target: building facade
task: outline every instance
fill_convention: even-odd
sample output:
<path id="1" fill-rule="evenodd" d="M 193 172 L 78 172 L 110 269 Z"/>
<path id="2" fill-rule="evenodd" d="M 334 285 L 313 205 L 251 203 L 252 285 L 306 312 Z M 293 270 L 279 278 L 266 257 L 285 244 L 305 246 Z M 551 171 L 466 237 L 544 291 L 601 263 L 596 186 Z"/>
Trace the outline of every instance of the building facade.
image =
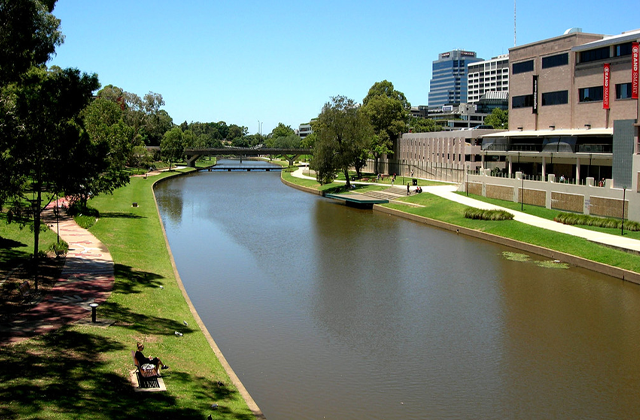
<path id="1" fill-rule="evenodd" d="M 299 124 L 299 128 L 297 133 L 301 139 L 303 139 L 309 135 L 313 133 L 312 127 L 310 123 L 302 123 L 304 124 Z"/>
<path id="2" fill-rule="evenodd" d="M 469 64 L 483 60 L 477 57 L 475 52 L 459 50 L 455 50 L 439 54 L 438 60 L 434 61 L 432 65 L 432 77 L 430 83 L 430 90 L 428 96 L 428 103 L 429 107 L 439 107 L 447 105 L 458 105 L 462 103 L 467 103 L 468 83 L 467 73 Z"/>
<path id="3" fill-rule="evenodd" d="M 638 181 L 640 177 L 640 160 L 638 140 L 638 100 L 633 97 L 634 60 L 637 70 L 637 56 L 631 52 L 640 39 L 640 29 L 613 36 L 570 31 L 561 36 L 510 49 L 509 102 L 509 132 L 484 135 L 482 142 L 483 175 L 490 174 L 504 176 L 503 180 L 478 178 L 482 192 L 492 191 L 494 186 L 511 186 L 513 198 L 527 201 L 527 191 L 537 198 L 533 204 L 566 210 L 616 217 L 629 216 L 629 208 L 633 209 L 631 216 L 635 220 L 640 220 L 640 200 L 638 196 Z M 627 188 L 635 192 L 631 196 L 625 195 Z M 604 211 L 605 207 L 618 210 Z M 521 178 L 513 184 L 513 178 Z M 527 180 L 539 180 L 538 184 Z M 603 206 L 603 199 L 609 204 Z M 469 190 L 480 188 L 476 185 Z"/>
<path id="4" fill-rule="evenodd" d="M 488 60 L 468 64 L 468 98 L 467 103 L 474 104 L 480 101 L 487 92 L 508 92 L 509 88 L 509 55 L 505 54 Z"/>
<path id="5" fill-rule="evenodd" d="M 454 182 L 462 182 L 465 174 L 465 169 L 477 170 L 482 168 L 481 145 L 483 135 L 499 132 L 505 130 L 481 129 L 472 129 L 468 130 L 445 131 L 421 133 L 404 133 L 398 144 L 397 157 L 400 169 L 398 173 L 404 176 L 408 176 L 412 174 L 416 177 Z"/>

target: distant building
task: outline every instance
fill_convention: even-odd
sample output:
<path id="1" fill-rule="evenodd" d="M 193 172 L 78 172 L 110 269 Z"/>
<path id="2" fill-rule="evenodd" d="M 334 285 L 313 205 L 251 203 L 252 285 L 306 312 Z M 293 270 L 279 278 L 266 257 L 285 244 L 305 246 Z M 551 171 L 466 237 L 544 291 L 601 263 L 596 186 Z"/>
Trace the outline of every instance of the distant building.
<path id="1" fill-rule="evenodd" d="M 469 64 L 484 60 L 477 57 L 475 52 L 458 50 L 451 51 L 439 54 L 438 60 L 434 61 L 432 67 L 432 78 L 430 82 L 430 90 L 428 96 L 428 103 L 429 107 L 438 107 L 446 105 L 458 105 L 462 103 L 467 103 L 468 91 L 467 83 L 468 83 L 467 73 Z"/>
<path id="2" fill-rule="evenodd" d="M 303 139 L 307 136 L 313 133 L 313 131 L 310 123 L 304 123 L 299 125 L 298 133 L 297 134 Z"/>
<path id="3" fill-rule="evenodd" d="M 468 98 L 467 103 L 473 104 L 479 102 L 486 92 L 508 92 L 509 88 L 509 55 L 505 54 L 488 60 L 468 64 Z"/>
<path id="4" fill-rule="evenodd" d="M 491 114 L 493 110 L 497 108 L 506 111 L 509 109 L 509 104 L 508 100 L 509 94 L 507 91 L 502 91 L 498 92 L 494 91 L 488 91 L 481 96 L 480 100 L 475 103 L 476 108 L 476 112 L 480 114 Z"/>

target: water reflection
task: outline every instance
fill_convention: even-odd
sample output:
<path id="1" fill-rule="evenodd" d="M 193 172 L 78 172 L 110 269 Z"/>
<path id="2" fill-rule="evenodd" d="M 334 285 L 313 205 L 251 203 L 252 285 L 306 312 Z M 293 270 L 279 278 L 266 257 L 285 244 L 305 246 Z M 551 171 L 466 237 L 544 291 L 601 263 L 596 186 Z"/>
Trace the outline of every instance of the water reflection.
<path id="1" fill-rule="evenodd" d="M 640 411 L 637 400 L 639 365 L 636 355 L 640 339 L 640 288 L 580 269 L 556 270 L 503 258 L 505 248 L 369 211 L 356 210 L 281 185 L 278 173 L 222 173 L 201 173 L 160 185 L 157 194 L 172 250 L 183 281 L 198 312 L 236 372 L 268 418 L 312 419 L 321 417 L 346 419 L 501 418 L 631 418 Z M 164 196 L 180 194 L 182 207 L 163 204 L 178 202 Z"/>

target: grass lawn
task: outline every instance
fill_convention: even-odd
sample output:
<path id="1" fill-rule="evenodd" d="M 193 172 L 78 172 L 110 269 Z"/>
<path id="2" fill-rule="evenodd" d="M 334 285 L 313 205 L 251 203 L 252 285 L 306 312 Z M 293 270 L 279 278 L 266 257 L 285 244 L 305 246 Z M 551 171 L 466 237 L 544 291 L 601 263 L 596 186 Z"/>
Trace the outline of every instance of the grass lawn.
<path id="1" fill-rule="evenodd" d="M 553 220 L 562 210 L 550 209 L 542 207 L 524 204 L 524 212 L 533 215 L 550 220 Z M 477 195 L 469 194 L 469 197 L 474 199 L 521 212 L 522 204 L 514 202 L 489 198 Z M 589 230 L 615 235 L 621 235 L 621 230 L 616 228 L 604 228 L 595 226 L 579 225 L 575 225 L 578 227 Z M 624 230 L 624 236 L 627 237 L 640 240 L 640 231 L 632 231 Z M 457 194 L 466 195 L 462 191 Z"/>
<path id="2" fill-rule="evenodd" d="M 229 379 L 194 320 L 175 279 L 157 213 L 151 188 L 152 181 L 172 174 L 164 174 L 157 177 L 131 179 L 131 184 L 118 190 L 113 195 L 99 196 L 89 204 L 100 211 L 101 218 L 90 230 L 107 245 L 115 262 L 115 286 L 110 299 L 98 309 L 98 317 L 113 319 L 117 323 L 107 328 L 70 325 L 51 333 L 14 345 L 0 348 L 0 419 L 122 419 L 126 418 L 181 419 L 205 419 L 210 413 L 213 418 L 254 419 L 253 415 Z M 135 393 L 129 382 L 129 374 L 133 367 L 131 353 L 137 341 L 145 342 L 145 354 L 158 356 L 171 367 L 163 373 L 168 392 L 150 393 Z M 10 261 L 11 256 L 2 253 L 2 261 Z M 220 404 L 218 410 L 209 409 L 212 403 Z M 0 235 L 6 238 L 6 231 L 3 225 Z M 183 333 L 183 337 L 176 337 L 175 330 Z M 140 207 L 132 208 L 132 202 L 137 202 Z"/>
<path id="3" fill-rule="evenodd" d="M 488 221 L 468 219 L 464 217 L 464 210 L 467 206 L 427 193 L 423 193 L 400 199 L 400 200 L 418 204 L 424 207 L 411 207 L 400 204 L 389 203 L 384 206 L 468 228 L 556 250 L 588 259 L 637 272 L 640 272 L 640 256 L 616 250 L 590 242 L 584 239 L 539 228 L 512 220 L 498 221 Z"/>

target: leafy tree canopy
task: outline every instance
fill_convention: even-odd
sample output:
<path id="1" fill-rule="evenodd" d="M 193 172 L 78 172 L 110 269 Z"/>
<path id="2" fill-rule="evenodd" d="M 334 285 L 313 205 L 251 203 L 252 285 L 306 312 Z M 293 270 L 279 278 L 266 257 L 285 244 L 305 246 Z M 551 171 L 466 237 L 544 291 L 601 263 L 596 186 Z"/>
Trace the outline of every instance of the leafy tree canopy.
<path id="1" fill-rule="evenodd" d="M 295 131 L 289 126 L 284 125 L 281 121 L 272 131 L 270 135 L 274 138 L 281 137 L 286 137 L 290 135 L 295 134 Z"/>
<path id="2" fill-rule="evenodd" d="M 28 71 L 30 67 L 45 64 L 54 52 L 56 47 L 63 43 L 64 37 L 59 30 L 60 20 L 51 14 L 57 0 L 0 0 L 0 85 L 18 81 L 21 75 Z"/>
<path id="3" fill-rule="evenodd" d="M 409 124 L 410 130 L 411 132 L 420 133 L 425 132 L 429 132 L 442 131 L 442 126 L 437 124 L 435 120 L 423 118 L 411 117 Z"/>
<path id="4" fill-rule="evenodd" d="M 494 108 L 491 114 L 484 118 L 484 125 L 489 125 L 496 129 L 508 129 L 508 111 L 503 110 L 498 108 Z"/>
<path id="5" fill-rule="evenodd" d="M 170 169 L 171 169 L 171 163 L 183 158 L 185 145 L 183 132 L 179 126 L 176 126 L 165 133 L 160 145 L 162 157 L 168 160 Z"/>
<path id="6" fill-rule="evenodd" d="M 375 83 L 370 89 L 367 95 L 363 100 L 363 105 L 362 110 L 369 120 L 373 128 L 375 135 L 371 137 L 368 149 L 370 153 L 375 159 L 375 171 L 378 172 L 378 159 L 384 155 L 393 153 L 393 144 L 400 134 L 407 131 L 407 124 L 410 114 L 410 104 L 403 93 L 395 90 L 391 82 L 384 80 L 385 81 Z"/>
<path id="7" fill-rule="evenodd" d="M 367 117 L 352 99 L 342 96 L 336 96 L 325 104 L 317 120 L 312 123 L 314 132 L 317 136 L 314 146 L 314 156 L 310 166 L 316 171 L 319 182 L 331 182 L 336 171 L 343 171 L 347 180 L 347 187 L 351 187 L 348 175 L 348 169 L 355 164 L 366 148 L 370 139 L 373 134 L 373 130 Z"/>

